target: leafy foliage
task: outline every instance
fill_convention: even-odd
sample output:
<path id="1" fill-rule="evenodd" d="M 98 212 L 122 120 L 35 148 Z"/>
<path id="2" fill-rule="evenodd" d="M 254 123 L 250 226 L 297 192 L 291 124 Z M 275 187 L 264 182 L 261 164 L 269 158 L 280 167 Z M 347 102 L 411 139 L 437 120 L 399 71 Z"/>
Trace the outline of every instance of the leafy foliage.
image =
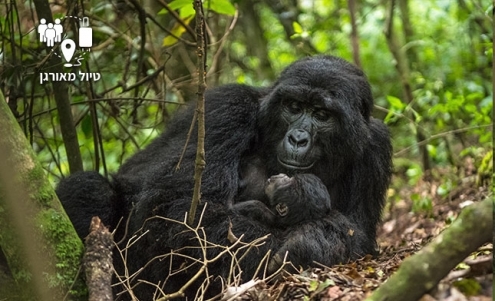
<path id="1" fill-rule="evenodd" d="M 410 5 L 407 14 L 397 9 L 393 25 L 403 52 L 408 60 L 408 79 L 414 99 L 410 104 L 405 100 L 400 78 L 383 33 L 387 19 L 387 9 L 380 0 L 359 3 L 356 14 L 361 64 L 372 84 L 377 106 L 374 116 L 385 119 L 393 133 L 397 172 L 413 185 L 426 174 L 419 157 L 419 144 L 426 145 L 432 166 L 461 166 L 465 157 L 474 157 L 479 167 L 481 159 L 492 146 L 492 129 L 493 92 L 491 78 L 492 52 L 492 3 L 488 1 L 423 1 L 421 6 Z M 70 95 L 84 167 L 106 173 L 114 172 L 126 158 L 151 141 L 182 104 L 195 99 L 195 40 L 192 21 L 195 14 L 191 1 L 174 0 L 167 2 L 167 8 L 158 2 L 145 7 L 136 7 L 126 2 L 89 1 L 84 8 L 84 14 L 90 17 L 93 34 L 93 51 L 83 54 L 83 65 L 72 72 L 99 72 L 101 80 L 90 83 L 78 81 L 70 82 Z M 225 0 L 209 0 L 204 2 L 208 26 L 208 82 L 210 86 L 232 82 L 267 86 L 279 71 L 295 59 L 308 54 L 329 53 L 351 60 L 351 16 L 346 1 L 298 1 L 275 4 L 270 1 L 248 3 Z M 39 65 L 49 53 L 38 41 L 35 28 L 38 20 L 31 15 L 26 5 L 3 7 L 0 21 L 2 32 L 2 90 L 53 181 L 69 172 L 53 91 L 59 88 L 56 81 L 39 85 L 39 74 L 46 71 L 46 65 Z M 53 11 L 54 17 L 65 18 L 66 8 L 62 5 Z M 75 38 L 74 23 L 63 23 L 69 37 Z M 142 8 L 147 14 L 145 24 L 133 16 Z M 442 195 L 456 185 L 454 180 L 437 191 Z M 418 129 L 427 135 L 424 141 L 417 141 Z M 141 36 L 143 27 L 147 35 Z"/>

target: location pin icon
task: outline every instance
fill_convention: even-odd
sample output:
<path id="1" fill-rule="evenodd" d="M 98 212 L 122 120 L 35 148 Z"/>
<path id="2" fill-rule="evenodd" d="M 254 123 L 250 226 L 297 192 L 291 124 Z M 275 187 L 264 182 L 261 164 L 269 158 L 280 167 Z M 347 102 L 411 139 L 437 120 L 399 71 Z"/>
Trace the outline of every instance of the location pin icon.
<path id="1" fill-rule="evenodd" d="M 75 51 L 76 46 L 74 41 L 71 39 L 64 39 L 61 44 L 61 47 L 62 53 L 64 57 L 67 62 L 67 63 L 63 65 L 66 67 L 71 67 L 72 65 L 70 62 Z"/>

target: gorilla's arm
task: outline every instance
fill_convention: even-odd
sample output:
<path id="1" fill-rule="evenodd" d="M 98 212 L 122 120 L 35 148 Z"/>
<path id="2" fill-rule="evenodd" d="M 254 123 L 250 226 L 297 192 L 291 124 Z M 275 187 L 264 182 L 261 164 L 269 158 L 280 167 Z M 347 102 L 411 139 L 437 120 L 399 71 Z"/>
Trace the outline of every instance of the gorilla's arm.
<path id="1" fill-rule="evenodd" d="M 386 193 L 389 183 L 392 170 L 392 148 L 388 129 L 381 121 L 371 118 L 369 123 L 370 135 L 369 143 L 361 159 L 355 162 L 345 173 L 342 178 L 348 177 L 351 186 L 347 187 L 342 183 L 336 187 L 336 195 L 340 195 L 351 202 L 347 204 L 337 203 L 337 209 L 353 223 L 357 225 L 359 229 L 363 229 L 368 240 L 375 246 L 376 232 L 376 226 L 380 222 L 382 209 L 385 202 Z M 332 200 L 340 201 L 332 196 Z"/>
<path id="2" fill-rule="evenodd" d="M 257 135 L 257 113 L 259 106 L 259 99 L 262 95 L 260 90 L 251 87 L 240 85 L 226 85 L 206 91 L 205 114 L 206 136 L 205 142 L 206 166 L 202 179 L 202 199 L 226 204 L 233 199 L 237 193 L 239 185 L 239 166 L 242 156 L 248 152 Z M 193 118 L 194 106 L 178 117 L 157 143 L 144 150 L 142 156 L 161 157 L 162 162 L 150 164 L 147 168 L 144 190 L 157 189 L 170 191 L 170 198 L 191 197 L 193 182 L 190 177 L 194 172 L 197 138 L 194 134 L 185 152 L 179 171 L 174 169 L 178 161 L 187 136 L 185 132 Z M 127 170 L 127 166 L 125 164 L 119 174 Z"/>
<path id="3" fill-rule="evenodd" d="M 330 265 L 346 263 L 350 260 L 356 259 L 366 254 L 371 253 L 364 245 L 368 240 L 365 236 L 364 232 L 356 228 L 356 224 L 349 221 L 349 219 L 337 211 L 333 210 L 329 215 L 322 219 L 316 220 L 293 227 L 287 230 L 288 233 L 285 238 L 280 247 L 270 261 L 269 268 L 270 272 L 276 271 L 282 264 L 286 253 L 288 254 L 288 260 L 297 268 L 301 267 L 306 268 L 315 264 L 315 262 L 326 265 Z"/>
<path id="4" fill-rule="evenodd" d="M 248 217 L 256 221 L 258 221 L 269 226 L 276 226 L 277 220 L 277 215 L 269 208 L 262 202 L 258 200 L 250 200 L 244 201 L 233 205 L 233 209 L 235 213 Z"/>

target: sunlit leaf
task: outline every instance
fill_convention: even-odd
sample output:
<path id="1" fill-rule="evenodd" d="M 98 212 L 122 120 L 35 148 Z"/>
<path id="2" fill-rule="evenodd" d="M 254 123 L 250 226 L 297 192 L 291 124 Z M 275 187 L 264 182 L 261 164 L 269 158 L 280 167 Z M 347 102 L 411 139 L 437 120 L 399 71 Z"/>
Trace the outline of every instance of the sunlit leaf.
<path id="1" fill-rule="evenodd" d="M 187 18 L 195 15 L 195 10 L 193 5 L 189 5 L 184 7 L 180 10 L 179 15 L 182 19 L 186 19 Z"/>
<path id="2" fill-rule="evenodd" d="M 293 26 L 294 32 L 298 34 L 302 34 L 303 33 L 303 29 L 299 23 L 297 22 L 293 22 Z"/>
<path id="3" fill-rule="evenodd" d="M 174 0 L 168 4 L 169 8 L 173 10 L 179 10 L 184 8 L 188 6 L 191 7 L 193 7 L 193 0 Z"/>
<path id="4" fill-rule="evenodd" d="M 234 6 L 227 0 L 211 0 L 204 6 L 209 8 L 219 14 L 227 15 L 231 16 L 234 15 L 236 10 Z"/>
<path id="5" fill-rule="evenodd" d="M 175 36 L 179 37 L 187 30 L 180 23 L 176 23 L 171 31 L 174 35 L 169 35 L 163 39 L 162 47 L 163 46 L 170 46 L 175 44 L 178 40 Z M 190 16 L 183 20 L 185 24 L 189 24 L 193 17 L 194 16 Z"/>
<path id="6" fill-rule="evenodd" d="M 169 8 L 173 10 L 179 10 L 179 16 L 183 19 L 190 16 L 195 14 L 195 12 L 192 0 L 174 0 L 168 4 Z M 168 10 L 164 8 L 158 12 L 158 15 L 161 15 L 168 14 Z"/>
<path id="7" fill-rule="evenodd" d="M 391 107 L 399 110 L 403 110 L 406 106 L 399 98 L 389 95 L 387 95 L 387 100 L 389 103 Z"/>

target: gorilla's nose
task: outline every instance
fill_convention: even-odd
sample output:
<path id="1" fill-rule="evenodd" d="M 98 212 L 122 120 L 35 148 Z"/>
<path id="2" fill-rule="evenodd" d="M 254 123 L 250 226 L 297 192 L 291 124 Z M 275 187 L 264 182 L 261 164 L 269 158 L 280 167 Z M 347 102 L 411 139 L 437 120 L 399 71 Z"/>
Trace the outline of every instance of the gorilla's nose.
<path id="1" fill-rule="evenodd" d="M 291 131 L 290 131 L 288 135 L 288 141 L 291 146 L 297 148 L 303 148 L 308 146 L 310 137 L 309 133 L 307 131 L 299 129 L 295 129 Z"/>

